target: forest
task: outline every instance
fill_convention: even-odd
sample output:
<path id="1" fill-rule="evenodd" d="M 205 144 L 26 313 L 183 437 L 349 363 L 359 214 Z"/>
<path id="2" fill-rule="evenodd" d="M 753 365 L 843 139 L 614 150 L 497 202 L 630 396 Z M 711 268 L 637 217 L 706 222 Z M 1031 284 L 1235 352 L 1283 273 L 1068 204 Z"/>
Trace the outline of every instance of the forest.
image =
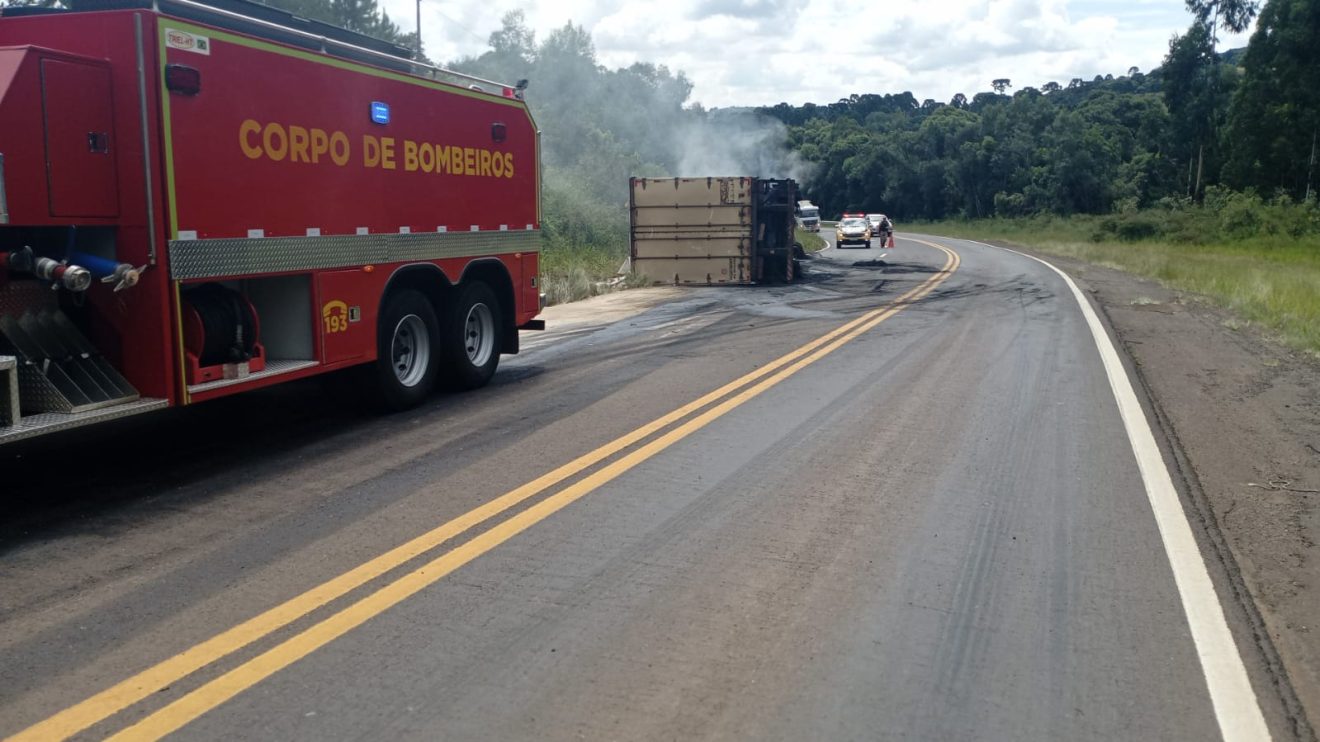
<path id="1" fill-rule="evenodd" d="M 810 186 L 818 201 L 839 210 L 861 210 L 881 205 L 900 219 L 978 218 L 1035 214 L 1100 214 L 1201 200 L 1223 188 L 1265 199 L 1303 201 L 1314 195 L 1316 133 L 1320 122 L 1320 4 L 1313 0 L 1271 0 L 1265 4 L 1248 48 L 1221 53 L 1215 49 L 1218 30 L 1245 31 L 1257 12 L 1254 2 L 1188 0 L 1193 20 L 1188 31 L 1172 40 L 1162 66 L 1146 74 L 1133 67 L 1123 75 L 1041 82 L 1014 90 L 1011 79 L 991 80 L 992 90 L 942 103 L 929 99 L 919 102 L 909 93 L 852 95 L 829 105 L 775 106 L 758 109 L 790 125 L 791 145 L 807 159 L 822 164 Z"/>

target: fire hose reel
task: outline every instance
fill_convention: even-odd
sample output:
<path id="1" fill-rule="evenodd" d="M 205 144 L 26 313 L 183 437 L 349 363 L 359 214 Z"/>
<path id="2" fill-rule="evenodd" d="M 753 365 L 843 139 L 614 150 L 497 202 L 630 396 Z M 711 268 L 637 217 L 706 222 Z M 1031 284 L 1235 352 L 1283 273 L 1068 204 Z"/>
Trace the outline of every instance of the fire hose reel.
<path id="1" fill-rule="evenodd" d="M 206 283 L 183 293 L 183 333 L 189 385 L 224 379 L 242 378 L 251 372 L 263 370 L 265 366 L 265 351 L 260 342 L 260 326 L 257 311 L 248 298 L 240 292 L 217 283 Z"/>

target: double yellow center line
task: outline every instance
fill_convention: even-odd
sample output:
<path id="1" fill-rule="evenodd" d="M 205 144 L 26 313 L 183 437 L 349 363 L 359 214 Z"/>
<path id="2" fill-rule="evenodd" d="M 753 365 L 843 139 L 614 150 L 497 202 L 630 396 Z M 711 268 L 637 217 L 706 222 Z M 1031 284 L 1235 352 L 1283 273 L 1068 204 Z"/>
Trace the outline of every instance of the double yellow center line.
<path id="1" fill-rule="evenodd" d="M 748 374 L 558 468 L 236 626 L 159 663 L 15 735 L 12 740 L 64 739 L 99 723 L 192 674 L 261 639 L 419 556 L 699 412 L 692 418 L 441 555 L 186 694 L 116 734 L 113 739 L 156 739 L 172 732 L 395 605 L 659 453 L 861 335 L 934 290 L 961 264 L 958 254 L 938 244 L 917 241 L 946 253 L 947 259 L 941 271 L 883 307 L 873 310 Z"/>

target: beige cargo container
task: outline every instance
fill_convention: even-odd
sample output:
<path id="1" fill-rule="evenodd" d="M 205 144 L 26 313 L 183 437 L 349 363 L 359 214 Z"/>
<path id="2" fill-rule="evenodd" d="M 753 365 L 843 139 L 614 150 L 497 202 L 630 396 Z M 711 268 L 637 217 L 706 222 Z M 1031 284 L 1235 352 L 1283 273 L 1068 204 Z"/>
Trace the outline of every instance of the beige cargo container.
<path id="1" fill-rule="evenodd" d="M 632 270 L 660 284 L 689 285 L 755 284 L 767 281 L 787 281 L 793 279 L 793 208 L 797 189 L 792 180 L 774 180 L 745 177 L 712 177 L 704 178 L 631 178 L 631 246 Z"/>

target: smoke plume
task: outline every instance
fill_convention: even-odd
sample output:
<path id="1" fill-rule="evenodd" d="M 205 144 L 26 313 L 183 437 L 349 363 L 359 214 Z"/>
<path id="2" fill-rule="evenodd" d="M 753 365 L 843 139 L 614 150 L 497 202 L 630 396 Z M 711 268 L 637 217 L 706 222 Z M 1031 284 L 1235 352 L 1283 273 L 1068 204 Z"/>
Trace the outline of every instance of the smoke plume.
<path id="1" fill-rule="evenodd" d="M 750 176 L 772 178 L 794 178 L 802 187 L 810 177 L 814 166 L 789 148 L 787 128 L 780 121 L 746 109 L 718 109 L 699 116 L 693 112 L 676 126 L 674 137 L 676 177 L 730 176 Z"/>

